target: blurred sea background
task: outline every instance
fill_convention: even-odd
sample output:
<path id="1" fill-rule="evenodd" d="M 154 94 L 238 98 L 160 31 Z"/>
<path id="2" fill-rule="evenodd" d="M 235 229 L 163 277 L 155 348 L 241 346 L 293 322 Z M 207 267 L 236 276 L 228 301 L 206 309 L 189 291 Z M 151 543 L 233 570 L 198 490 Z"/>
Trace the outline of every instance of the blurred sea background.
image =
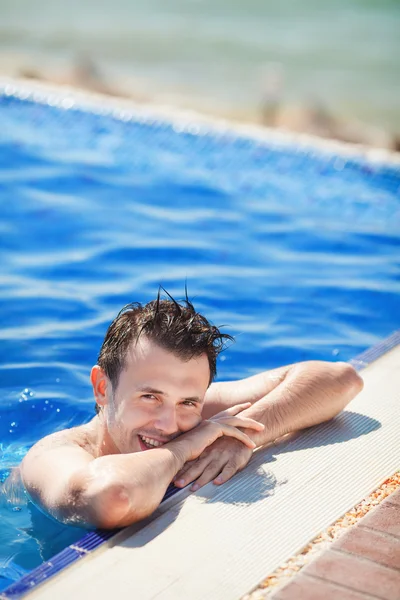
<path id="1" fill-rule="evenodd" d="M 92 90 L 185 108 L 238 120 L 262 123 L 266 125 L 399 150 L 400 118 L 400 0 L 282 0 L 273 2 L 262 0 L 106 0 L 100 2 L 92 0 L 0 0 L 0 75 L 25 77 L 72 85 Z"/>

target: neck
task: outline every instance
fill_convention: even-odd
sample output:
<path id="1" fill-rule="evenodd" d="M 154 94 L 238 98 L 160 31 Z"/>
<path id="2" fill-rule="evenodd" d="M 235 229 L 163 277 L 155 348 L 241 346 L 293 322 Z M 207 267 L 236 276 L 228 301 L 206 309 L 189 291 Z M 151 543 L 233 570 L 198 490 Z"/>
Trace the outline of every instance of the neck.
<path id="1" fill-rule="evenodd" d="M 112 454 L 120 454 L 119 450 L 114 443 L 108 431 L 106 421 L 105 423 L 104 415 L 100 412 L 93 420 L 93 425 L 96 431 L 95 444 L 95 452 L 96 458 Z"/>

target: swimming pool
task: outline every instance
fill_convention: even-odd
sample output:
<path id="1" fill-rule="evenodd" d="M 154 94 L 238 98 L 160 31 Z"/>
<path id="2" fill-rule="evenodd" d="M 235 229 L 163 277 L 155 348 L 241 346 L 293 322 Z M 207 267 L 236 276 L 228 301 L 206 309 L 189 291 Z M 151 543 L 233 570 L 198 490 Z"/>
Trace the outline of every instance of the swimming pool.
<path id="1" fill-rule="evenodd" d="M 109 322 L 123 305 L 134 300 L 146 301 L 154 297 L 160 283 L 176 297 L 183 297 L 185 280 L 196 307 L 236 336 L 237 342 L 220 357 L 219 379 L 233 379 L 286 363 L 310 359 L 347 360 L 391 333 L 399 324 L 400 278 L 400 167 L 382 164 L 321 149 L 252 138 L 227 130 L 223 132 L 193 123 L 183 125 L 125 110 L 80 109 L 71 96 L 30 96 L 27 92 L 6 85 L 0 94 L 1 310 L 1 392 L 0 425 L 2 494 L 1 519 L 0 590 L 82 535 L 82 530 L 65 528 L 49 520 L 27 503 L 18 485 L 11 486 L 7 475 L 36 440 L 52 431 L 87 421 L 94 413 L 88 375 Z"/>

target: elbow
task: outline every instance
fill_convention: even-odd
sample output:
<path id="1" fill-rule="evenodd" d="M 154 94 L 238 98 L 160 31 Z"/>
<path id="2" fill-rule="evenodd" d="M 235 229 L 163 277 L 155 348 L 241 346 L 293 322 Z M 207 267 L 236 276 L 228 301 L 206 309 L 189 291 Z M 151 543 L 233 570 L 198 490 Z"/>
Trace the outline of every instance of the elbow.
<path id="1" fill-rule="evenodd" d="M 338 386 L 338 396 L 340 399 L 340 405 L 339 410 L 341 410 L 361 392 L 364 386 L 363 380 L 357 372 L 349 363 L 343 362 L 339 362 L 333 364 L 334 372 L 334 377 Z"/>
<path id="2" fill-rule="evenodd" d="M 131 511 L 130 497 L 125 488 L 120 482 L 109 480 L 105 478 L 93 477 L 91 472 L 89 477 L 86 469 L 81 472 L 77 472 L 70 484 L 70 496 L 68 500 L 69 507 L 73 507 L 72 514 L 72 520 L 82 522 L 86 525 L 102 529 L 112 529 L 121 527 L 126 517 Z M 90 469 L 93 469 L 92 464 Z"/>
<path id="3" fill-rule="evenodd" d="M 147 517 L 155 509 L 152 507 L 148 508 L 145 504 L 138 505 L 137 499 L 140 498 L 140 493 L 135 493 L 135 490 L 130 487 L 129 492 L 124 485 L 119 483 L 114 483 L 106 486 L 95 494 L 88 491 L 88 497 L 91 497 L 91 519 L 90 517 L 91 524 L 98 528 L 105 529 L 115 529 L 128 526 Z"/>
<path id="4" fill-rule="evenodd" d="M 364 382 L 362 378 L 354 368 L 353 366 L 345 362 L 336 363 L 340 370 L 340 374 L 339 376 L 342 384 L 349 394 L 354 397 L 361 392 L 364 386 Z"/>
<path id="5" fill-rule="evenodd" d="M 123 469 L 118 468 L 119 461 L 115 462 L 115 456 L 111 455 L 98 458 L 94 460 L 80 472 L 75 474 L 75 485 L 70 487 L 75 488 L 76 501 L 71 503 L 75 504 L 77 514 L 82 515 L 86 523 L 97 528 L 106 529 L 122 528 L 130 525 L 147 517 L 156 509 L 162 498 L 154 497 L 140 481 L 135 481 L 124 476 Z"/>
<path id="6" fill-rule="evenodd" d="M 331 418 L 339 413 L 362 391 L 364 384 L 363 380 L 357 372 L 349 363 L 343 362 L 338 362 L 334 363 L 322 361 L 314 361 L 307 363 L 300 363 L 299 370 L 302 367 L 304 375 L 308 380 L 312 379 L 315 388 L 320 390 L 322 397 L 326 398 L 325 407 L 327 411 L 328 418 Z"/>
<path id="7" fill-rule="evenodd" d="M 127 493 L 123 486 L 118 484 L 108 486 L 103 490 L 98 493 L 92 495 L 89 490 L 88 496 L 92 496 L 92 501 L 90 504 L 92 510 L 91 521 L 95 527 L 103 529 L 110 529 L 119 528 L 129 524 L 135 521 L 131 508 L 131 504 Z M 127 521 L 127 515 L 130 515 L 131 519 Z"/>

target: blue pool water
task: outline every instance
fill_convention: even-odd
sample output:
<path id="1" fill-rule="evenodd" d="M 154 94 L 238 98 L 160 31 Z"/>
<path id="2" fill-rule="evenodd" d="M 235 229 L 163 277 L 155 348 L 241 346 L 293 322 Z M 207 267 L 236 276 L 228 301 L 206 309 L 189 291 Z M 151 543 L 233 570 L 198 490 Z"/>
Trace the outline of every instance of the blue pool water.
<path id="1" fill-rule="evenodd" d="M 235 379 L 286 363 L 310 359 L 347 360 L 382 339 L 400 325 L 400 169 L 394 166 L 380 166 L 292 146 L 276 146 L 231 134 L 191 133 L 164 122 L 94 114 L 72 107 L 67 110 L 4 94 L 0 94 L 0 242 L 1 246 L 0 344 L 0 477 L 0 590 L 82 535 L 82 531 L 53 523 L 28 503 L 19 485 L 8 476 L 34 442 L 50 432 L 85 422 L 93 416 L 93 400 L 88 377 L 108 324 L 123 305 L 131 301 L 148 301 L 156 295 L 160 283 L 177 298 L 183 297 L 185 282 L 196 307 L 236 337 L 237 342 L 220 357 L 218 379 Z"/>

